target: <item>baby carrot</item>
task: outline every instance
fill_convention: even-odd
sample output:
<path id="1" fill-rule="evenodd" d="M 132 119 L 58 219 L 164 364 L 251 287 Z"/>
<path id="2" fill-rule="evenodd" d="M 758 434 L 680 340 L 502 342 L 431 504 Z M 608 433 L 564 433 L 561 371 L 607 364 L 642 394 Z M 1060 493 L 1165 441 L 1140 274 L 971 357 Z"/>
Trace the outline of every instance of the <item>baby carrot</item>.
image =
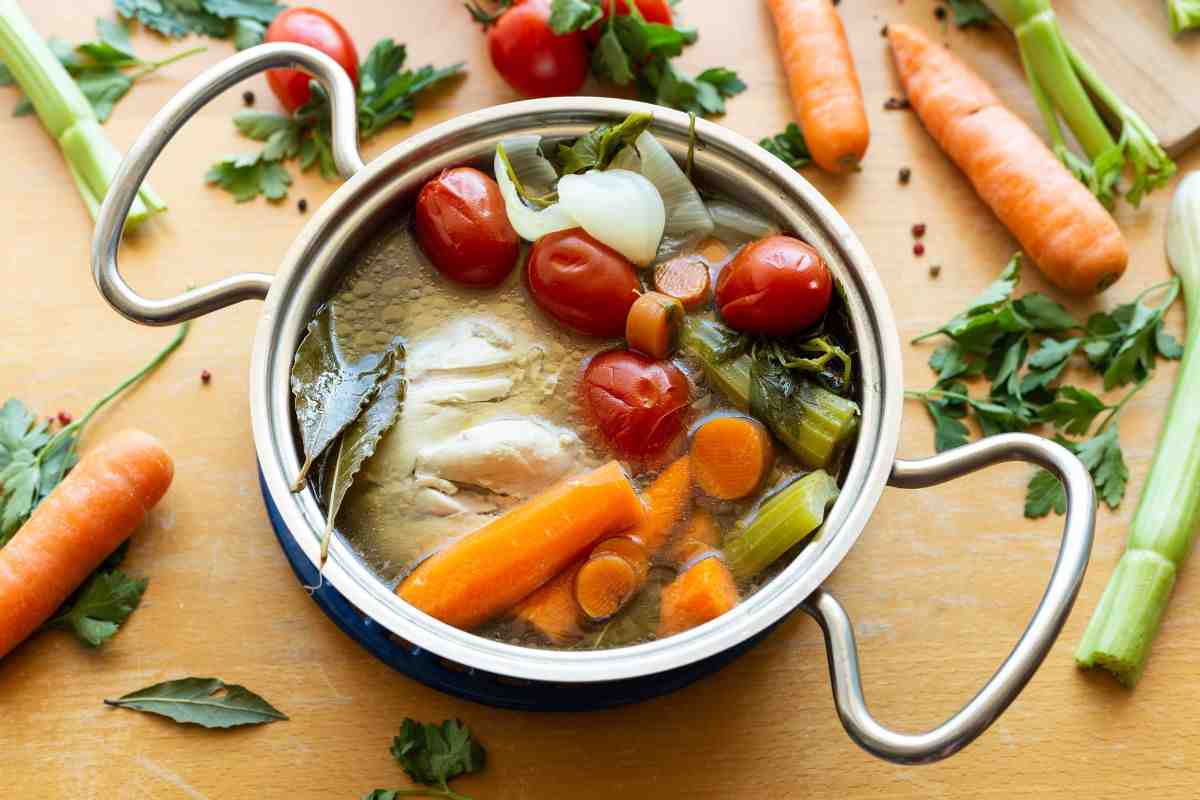
<path id="1" fill-rule="evenodd" d="M 4 656 L 38 628 L 103 561 L 142 523 L 150 509 L 163 497 L 173 478 L 173 462 L 158 440 L 148 434 L 134 430 L 124 431 L 86 454 L 79 463 L 51 493 L 0 552 L 0 657 Z"/>
<path id="2" fill-rule="evenodd" d="M 690 452 L 694 481 L 709 496 L 723 500 L 733 500 L 747 497 L 760 486 L 770 470 L 773 460 L 773 450 L 770 436 L 763 425 L 752 418 L 740 416 L 715 418 L 703 424 L 693 435 Z"/>
<path id="3" fill-rule="evenodd" d="M 842 23 L 831 0 L 767 0 L 776 28 L 781 58 L 791 91 L 792 102 L 799 116 L 799 123 L 814 161 L 825 170 L 840 173 L 856 170 L 869 145 L 869 128 L 858 77 Z"/>
<path id="4" fill-rule="evenodd" d="M 1098 293 L 1116 281 L 1125 270 L 1128 259 L 1127 245 L 1115 222 L 1089 190 L 1066 169 L 1035 132 L 1004 106 L 988 85 L 956 57 L 911 25 L 888 25 L 888 37 L 907 96 L 928 132 L 970 180 L 978 194 L 1010 231 L 1048 279 L 1065 290 L 1080 293 Z"/>
<path id="5" fill-rule="evenodd" d="M 708 265 L 703 259 L 693 256 L 681 256 L 662 263 L 655 267 L 654 272 L 655 287 L 660 292 L 676 299 L 688 310 L 694 310 L 708 303 L 711 279 Z"/>
<path id="6" fill-rule="evenodd" d="M 563 571 L 517 604 L 513 610 L 513 616 L 535 629 L 553 644 L 566 645 L 582 636 L 581 611 L 575 597 L 575 578 L 582 561 Z"/>
<path id="7" fill-rule="evenodd" d="M 679 576 L 663 590 L 660 602 L 660 619 L 657 631 L 658 638 L 669 636 L 703 624 L 731 610 L 738 603 L 738 592 L 732 573 L 721 559 L 714 554 L 697 562 Z"/>
<path id="8" fill-rule="evenodd" d="M 562 571 L 597 540 L 640 524 L 647 513 L 624 471 L 615 460 L 586 474 L 566 479 L 476 531 L 469 534 L 422 562 L 399 586 L 395 593 L 417 608 L 446 623 L 462 629 L 471 629 L 510 610 L 522 599 Z"/>
<path id="9" fill-rule="evenodd" d="M 664 359 L 669 356 L 675 345 L 678 331 L 684 315 L 684 308 L 678 299 L 658 292 L 646 292 L 638 297 L 628 311 L 626 326 L 626 339 L 630 348 L 656 359 Z"/>

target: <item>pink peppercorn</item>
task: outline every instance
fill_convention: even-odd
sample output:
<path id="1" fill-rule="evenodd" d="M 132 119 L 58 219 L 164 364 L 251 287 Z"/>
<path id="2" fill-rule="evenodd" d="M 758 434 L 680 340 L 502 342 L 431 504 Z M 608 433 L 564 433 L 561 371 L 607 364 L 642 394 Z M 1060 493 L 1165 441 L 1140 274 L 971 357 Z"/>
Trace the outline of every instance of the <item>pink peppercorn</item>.
<path id="1" fill-rule="evenodd" d="M 925 253 L 925 248 L 923 244 L 919 242 L 914 244 L 913 248 L 913 252 L 915 256 L 921 256 Z"/>

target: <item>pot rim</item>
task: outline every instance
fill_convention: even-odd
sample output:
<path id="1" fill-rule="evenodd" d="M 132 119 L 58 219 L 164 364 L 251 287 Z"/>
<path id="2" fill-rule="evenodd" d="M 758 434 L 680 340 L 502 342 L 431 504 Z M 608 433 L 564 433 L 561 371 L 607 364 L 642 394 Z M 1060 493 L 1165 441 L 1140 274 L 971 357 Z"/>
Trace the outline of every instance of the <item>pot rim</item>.
<path id="1" fill-rule="evenodd" d="M 334 536 L 323 577 L 361 612 L 402 639 L 457 664 L 517 679 L 577 683 L 642 677 L 695 663 L 740 643 L 781 619 L 814 592 L 852 547 L 875 508 L 894 463 L 903 404 L 901 352 L 892 312 L 883 285 L 860 241 L 828 201 L 804 178 L 749 140 L 715 123 L 696 119 L 696 169 L 745 188 L 751 205 L 766 206 L 819 250 L 844 289 L 859 348 L 863 375 L 862 416 L 859 435 L 842 490 L 820 534 L 782 571 L 733 610 L 704 625 L 666 639 L 603 651 L 555 651 L 502 643 L 453 628 L 404 603 L 363 562 L 342 538 Z M 299 468 L 287 379 L 294 350 L 311 314 L 313 297 L 325 298 L 331 277 L 367 226 L 398 198 L 445 165 L 471 159 L 506 137 L 532 132 L 569 136 L 640 110 L 654 114 L 651 130 L 677 157 L 686 147 L 690 118 L 681 112 L 630 100 L 593 97 L 568 97 L 515 102 L 458 116 L 414 135 L 375 158 L 343 185 L 313 214 L 285 256 L 271 286 L 254 340 L 249 387 L 254 442 L 266 487 L 296 544 L 316 566 L 323 515 L 310 488 L 293 495 L 288 484 Z"/>

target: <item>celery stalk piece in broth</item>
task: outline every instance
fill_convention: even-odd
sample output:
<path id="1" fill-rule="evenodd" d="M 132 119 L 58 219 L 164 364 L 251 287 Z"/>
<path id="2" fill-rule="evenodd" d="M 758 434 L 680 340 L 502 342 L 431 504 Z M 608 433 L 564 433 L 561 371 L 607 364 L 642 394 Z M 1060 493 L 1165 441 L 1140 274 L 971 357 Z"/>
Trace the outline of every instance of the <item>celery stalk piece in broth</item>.
<path id="1" fill-rule="evenodd" d="M 1125 198 L 1136 207 L 1145 194 L 1165 184 L 1177 168 L 1161 147 L 1156 136 L 1136 111 L 1121 100 L 1074 48 L 1063 34 L 1049 0 L 984 0 L 990 9 L 1014 32 L 1031 90 L 1051 138 L 1051 146 L 1056 155 L 1107 206 L 1113 206 L 1117 182 L 1127 165 L 1134 176 Z M 1058 120 L 1065 122 L 1087 156 L 1082 158 L 1070 149 Z M 1106 126 L 1105 119 L 1114 120 L 1116 136 Z"/>
<path id="2" fill-rule="evenodd" d="M 834 479 L 822 469 L 802 477 L 771 497 L 747 519 L 738 522 L 738 529 L 724 545 L 725 556 L 732 571 L 740 579 L 753 577 L 811 534 L 822 524 L 826 510 L 838 495 L 839 489 Z"/>
<path id="3" fill-rule="evenodd" d="M 1167 9 L 1170 23 L 1171 34 L 1176 35 L 1196 27 L 1200 26 L 1200 0 L 1166 0 Z"/>
<path id="4" fill-rule="evenodd" d="M 58 143 L 85 204 L 94 219 L 123 155 L 104 134 L 92 108 L 78 86 L 33 27 L 16 0 L 0 0 L 0 57 L 31 101 L 44 127 Z M 163 202 L 148 186 L 142 185 L 129 215 L 127 226 L 132 228 L 152 215 L 166 209 Z"/>
<path id="5" fill-rule="evenodd" d="M 1167 228 L 1167 249 L 1169 260 L 1181 280 L 1188 318 L 1181 366 L 1147 481 L 1133 518 L 1126 548 L 1074 655 L 1081 667 L 1099 666 L 1113 673 L 1125 686 L 1133 686 L 1140 677 L 1174 585 L 1178 569 L 1190 551 L 1200 519 L 1200 285 L 1200 173 L 1191 173 L 1179 184 L 1170 209 Z"/>

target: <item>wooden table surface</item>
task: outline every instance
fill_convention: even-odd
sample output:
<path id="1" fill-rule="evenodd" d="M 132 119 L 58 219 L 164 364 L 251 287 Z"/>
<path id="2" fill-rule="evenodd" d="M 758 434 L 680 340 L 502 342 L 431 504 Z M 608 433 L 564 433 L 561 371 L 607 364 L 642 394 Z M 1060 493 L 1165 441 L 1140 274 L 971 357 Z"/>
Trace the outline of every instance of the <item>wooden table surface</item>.
<path id="1" fill-rule="evenodd" d="M 258 303 L 246 303 L 197 321 L 186 344 L 159 372 L 95 421 L 83 445 L 130 425 L 162 436 L 177 460 L 175 485 L 130 549 L 127 571 L 151 578 L 142 606 L 110 644 L 93 653 L 62 632 L 37 636 L 0 663 L 0 770 L 6 798 L 346 798 L 406 782 L 387 750 L 402 718 L 462 717 L 489 748 L 489 767 L 455 785 L 478 800 L 556 797 L 867 798 L 1116 797 L 1132 786 L 1165 797 L 1194 796 L 1200 640 L 1198 569 L 1184 568 L 1145 679 L 1133 694 L 1074 668 L 1071 653 L 1121 549 L 1133 504 L 1144 479 L 1175 369 L 1168 365 L 1130 407 L 1121 426 L 1132 476 L 1127 503 L 1116 513 L 1101 511 L 1090 571 L 1061 639 L 1021 697 L 981 740 L 947 761 L 922 768 L 890 765 L 864 754 L 844 735 L 832 706 L 820 631 L 797 613 L 754 649 L 718 674 L 674 695 L 629 708 L 584 714 L 512 713 L 449 698 L 392 671 L 345 636 L 305 595 L 280 552 L 259 496 L 248 414 L 247 372 Z M 934 726 L 967 700 L 1007 654 L 1042 592 L 1058 543 L 1058 519 L 1029 522 L 1020 513 L 1027 468 L 1010 465 L 928 491 L 887 490 L 861 540 L 828 582 L 857 624 L 867 697 L 879 718 L 906 731 Z M 841 5 L 865 88 L 874 141 L 862 172 L 844 180 L 806 171 L 857 230 L 884 279 L 904 341 L 948 317 L 994 277 L 1015 244 L 908 113 L 882 110 L 898 87 L 879 28 L 904 18 L 939 30 L 929 0 L 847 0 Z M 45 413 L 80 410 L 163 345 L 171 332 L 133 326 L 106 307 L 88 274 L 91 225 L 55 147 L 33 119 L 7 116 L 16 94 L 0 91 L 1 179 L 8 201 L 0 222 L 7 299 L 0 341 L 0 386 Z M 219 98 L 180 133 L 150 177 L 172 210 L 123 246 L 123 268 L 134 286 L 154 297 L 245 269 L 271 272 L 305 221 L 294 202 L 303 196 L 313 208 L 336 187 L 313 176 L 299 177 L 286 204 L 234 204 L 227 194 L 204 186 L 203 173 L 218 156 L 249 148 L 229 122 L 242 100 L 238 90 Z M 414 64 L 466 59 L 470 77 L 424 102 L 414 126 L 392 128 L 367 147 L 368 159 L 416 130 L 464 112 L 515 98 L 490 67 L 479 33 L 453 0 L 323 0 L 365 48 L 384 34 L 408 43 Z M 690 69 L 725 63 L 738 69 L 751 90 L 730 102 L 723 124 L 754 139 L 782 128 L 790 115 L 769 22 L 760 0 L 686 0 L 683 10 L 702 36 L 682 60 Z M 260 692 L 292 717 L 286 724 L 210 732 L 103 706 L 100 701 L 165 679 L 214 675 Z M 1167 275 L 1161 238 L 1169 190 L 1118 216 L 1133 249 L 1130 272 L 1098 305 L 1122 302 Z M 145 81 L 121 102 L 106 129 L 119 146 L 127 146 L 157 108 L 199 69 L 231 53 L 227 42 L 212 41 L 207 52 Z M 943 36 L 1032 120 L 1032 108 L 1004 32 L 948 31 Z M 93 16 L 112 13 L 109 0 L 39 0 L 25 3 L 40 31 L 80 41 L 91 33 Z M 900 454 L 915 458 L 932 452 L 931 428 L 919 404 L 906 408 Z M 905 377 L 911 387 L 929 386 L 928 347 L 905 345 Z M 927 223 L 926 257 L 913 258 L 909 228 Z M 134 44 L 152 54 L 169 46 L 140 31 Z M 264 109 L 274 102 L 261 77 L 249 82 Z M 898 187 L 897 170 L 913 169 L 911 185 Z M 1200 154 L 1191 153 L 1180 168 L 1200 168 Z M 1031 269 L 1024 288 L 1043 288 Z"/>

